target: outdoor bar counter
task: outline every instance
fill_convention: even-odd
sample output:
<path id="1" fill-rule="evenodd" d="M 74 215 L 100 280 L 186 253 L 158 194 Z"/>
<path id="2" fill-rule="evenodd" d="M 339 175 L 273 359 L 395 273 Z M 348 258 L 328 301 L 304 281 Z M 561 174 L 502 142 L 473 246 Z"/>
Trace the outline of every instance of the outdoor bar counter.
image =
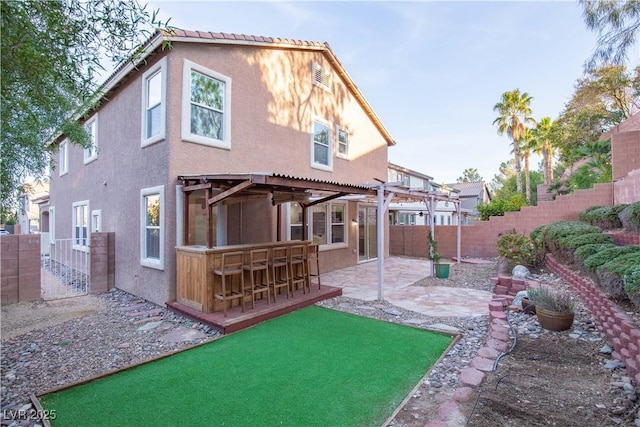
<path id="1" fill-rule="evenodd" d="M 217 301 L 213 294 L 221 292 L 221 282 L 220 277 L 214 275 L 213 271 L 221 266 L 222 255 L 227 252 L 235 252 L 240 251 L 245 252 L 245 262 L 248 262 L 249 250 L 302 245 L 308 246 L 312 241 L 288 241 L 219 246 L 208 248 L 201 245 L 176 247 L 177 264 L 176 283 L 176 295 L 177 301 L 202 312 L 209 313 L 223 310 L 222 301 Z M 247 275 L 244 280 L 249 280 Z"/>

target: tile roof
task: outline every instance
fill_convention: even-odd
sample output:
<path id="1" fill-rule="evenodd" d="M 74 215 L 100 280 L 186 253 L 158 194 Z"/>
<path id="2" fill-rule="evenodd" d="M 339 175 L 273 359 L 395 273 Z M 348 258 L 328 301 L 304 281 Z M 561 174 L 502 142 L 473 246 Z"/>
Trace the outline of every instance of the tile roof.
<path id="1" fill-rule="evenodd" d="M 230 42 L 251 43 L 258 43 L 271 44 L 280 46 L 311 47 L 326 49 L 330 49 L 329 43 L 324 42 L 306 41 L 302 40 L 282 38 L 250 35 L 231 33 L 222 33 L 206 31 L 193 31 L 178 29 L 170 31 L 163 30 L 162 34 L 165 39 L 172 40 L 181 38 L 213 40 Z"/>

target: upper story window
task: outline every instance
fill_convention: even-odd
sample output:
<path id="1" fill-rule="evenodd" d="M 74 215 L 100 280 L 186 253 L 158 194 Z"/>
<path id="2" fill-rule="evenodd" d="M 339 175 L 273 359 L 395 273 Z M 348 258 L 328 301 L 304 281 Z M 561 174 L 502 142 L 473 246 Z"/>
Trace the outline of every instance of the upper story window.
<path id="1" fill-rule="evenodd" d="M 230 131 L 230 100 L 231 82 L 230 78 L 205 68 L 189 61 L 185 60 L 183 70 L 182 130 L 182 140 L 222 148 L 230 149 L 231 144 Z"/>
<path id="2" fill-rule="evenodd" d="M 349 135 L 346 130 L 342 128 L 338 128 L 337 135 L 337 157 L 348 158 L 349 148 Z"/>
<path id="3" fill-rule="evenodd" d="M 72 221 L 73 235 L 72 239 L 73 243 L 72 245 L 74 249 L 86 251 L 88 247 L 89 231 L 89 201 L 82 201 L 80 202 L 73 203 L 73 216 Z"/>
<path id="4" fill-rule="evenodd" d="M 84 149 L 84 163 L 86 164 L 91 162 L 98 158 L 98 117 L 99 116 L 95 115 L 85 123 L 85 129 L 89 137 L 89 146 Z"/>
<path id="5" fill-rule="evenodd" d="M 164 58 L 143 74 L 142 97 L 143 101 L 142 106 L 142 138 L 141 145 L 144 147 L 164 139 L 165 137 L 165 125 L 166 93 L 165 82 L 166 58 Z"/>
<path id="6" fill-rule="evenodd" d="M 313 81 L 314 85 L 321 87 L 326 90 L 331 91 L 331 76 L 330 72 L 317 63 L 313 63 Z"/>
<path id="7" fill-rule="evenodd" d="M 59 146 L 59 174 L 60 176 L 64 175 L 68 173 L 68 140 L 65 139 Z"/>
<path id="8" fill-rule="evenodd" d="M 329 125 L 326 123 L 318 121 L 313 121 L 312 144 L 311 154 L 312 156 L 311 162 L 312 166 L 318 168 L 328 170 L 332 170 L 332 154 L 331 133 Z"/>

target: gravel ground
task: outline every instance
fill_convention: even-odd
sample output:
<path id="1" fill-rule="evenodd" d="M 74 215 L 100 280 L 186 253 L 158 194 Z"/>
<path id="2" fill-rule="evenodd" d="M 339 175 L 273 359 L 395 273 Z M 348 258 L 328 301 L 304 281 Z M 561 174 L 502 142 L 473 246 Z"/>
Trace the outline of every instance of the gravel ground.
<path id="1" fill-rule="evenodd" d="M 56 321 L 29 322 L 23 319 L 5 328 L 6 311 L 3 306 L 3 337 L 1 349 L 2 425 L 16 426 L 39 425 L 32 421 L 10 421 L 5 418 L 19 409 L 30 410 L 29 393 L 36 394 L 183 349 L 216 338 L 218 332 L 125 292 L 115 289 L 105 294 L 89 297 L 88 310 L 77 310 L 77 317 L 72 319 L 60 318 Z M 460 370 L 467 367 L 484 343 L 488 329 L 488 316 L 462 318 L 454 317 L 432 317 L 409 311 L 385 302 L 369 302 L 343 297 L 338 297 L 318 303 L 318 305 L 372 318 L 459 334 L 460 339 L 432 370 L 422 385 L 411 398 L 404 409 L 390 425 L 396 426 L 409 425 L 407 418 L 417 400 L 450 396 L 457 387 Z M 495 275 L 496 264 L 476 265 L 463 263 L 452 267 L 449 279 L 425 278 L 415 286 L 443 286 L 462 287 L 491 291 L 493 287 L 490 278 Z M 174 341 L 163 339 L 172 331 L 181 330 L 183 336 L 186 327 L 193 333 L 187 341 Z M 45 302 L 27 307 L 33 317 L 52 309 Z M 523 332 L 538 333 L 529 329 L 530 318 L 516 316 L 514 322 Z M 588 313 L 583 313 L 586 332 L 597 333 L 590 326 Z M 429 416 L 411 413 L 411 417 L 419 420 Z M 542 275 L 543 280 L 559 280 L 550 275 Z"/>

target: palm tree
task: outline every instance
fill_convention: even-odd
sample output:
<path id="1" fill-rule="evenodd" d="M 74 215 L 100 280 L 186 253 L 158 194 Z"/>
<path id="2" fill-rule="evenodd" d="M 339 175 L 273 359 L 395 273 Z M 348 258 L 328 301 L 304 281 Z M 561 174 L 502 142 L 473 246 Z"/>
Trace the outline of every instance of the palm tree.
<path id="1" fill-rule="evenodd" d="M 525 184 L 526 200 L 528 204 L 531 204 L 531 195 L 530 172 L 530 158 L 532 150 L 532 141 L 534 140 L 532 130 L 526 127 L 524 134 L 521 140 L 521 145 L 520 149 L 522 158 L 524 160 L 525 178 Z"/>
<path id="2" fill-rule="evenodd" d="M 544 183 L 548 185 L 553 182 L 553 159 L 556 153 L 553 144 L 553 137 L 556 131 L 557 127 L 556 123 L 549 117 L 543 117 L 532 130 L 533 135 L 532 146 L 533 151 L 542 155 L 543 159 Z"/>
<path id="3" fill-rule="evenodd" d="M 518 193 L 522 193 L 522 188 L 520 143 L 525 134 L 526 124 L 535 122 L 531 117 L 532 112 L 530 106 L 532 98 L 527 92 L 520 92 L 519 88 L 512 91 L 503 93 L 499 102 L 492 108 L 500 115 L 494 120 L 493 124 L 498 126 L 498 134 L 502 135 L 506 134 L 512 141 L 516 173 L 516 185 Z"/>

